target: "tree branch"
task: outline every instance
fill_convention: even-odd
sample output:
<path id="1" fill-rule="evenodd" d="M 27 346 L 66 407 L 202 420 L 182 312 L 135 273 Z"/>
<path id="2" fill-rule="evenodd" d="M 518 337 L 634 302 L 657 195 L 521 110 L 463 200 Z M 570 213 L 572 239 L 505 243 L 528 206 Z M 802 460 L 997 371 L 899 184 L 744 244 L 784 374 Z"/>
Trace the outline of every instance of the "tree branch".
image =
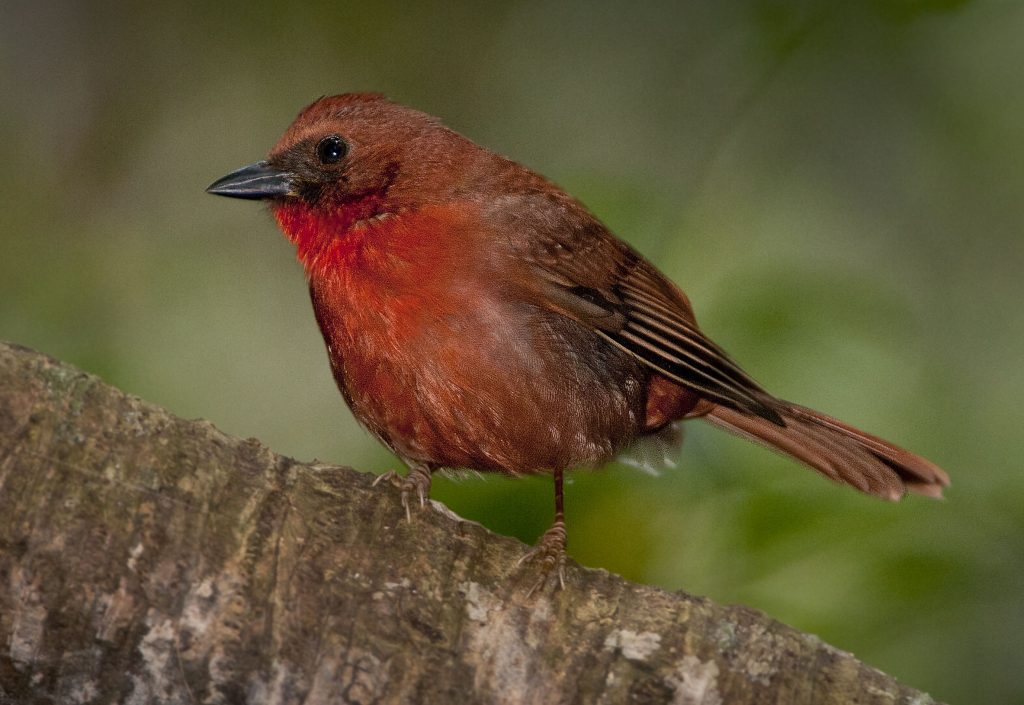
<path id="1" fill-rule="evenodd" d="M 275 454 L 255 440 L 230 438 L 205 421 L 185 421 L 60 362 L 17 346 L 0 344 L 0 703 L 605 703 L 750 704 L 933 703 L 931 699 L 822 642 L 745 607 L 721 607 L 707 600 L 632 584 L 608 573 L 569 565 L 567 590 L 527 596 L 532 574 L 514 567 L 526 547 L 453 515 L 440 504 L 406 522 L 396 488 L 370 488 L 372 477 L 346 468 L 304 464 Z"/>

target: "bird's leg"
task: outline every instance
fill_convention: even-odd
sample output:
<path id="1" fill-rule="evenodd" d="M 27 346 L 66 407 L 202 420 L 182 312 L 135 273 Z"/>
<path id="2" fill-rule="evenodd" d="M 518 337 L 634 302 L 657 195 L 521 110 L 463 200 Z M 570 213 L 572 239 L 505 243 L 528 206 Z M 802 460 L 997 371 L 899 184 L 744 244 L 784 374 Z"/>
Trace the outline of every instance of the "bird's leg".
<path id="1" fill-rule="evenodd" d="M 547 582 L 552 573 L 557 575 L 559 587 L 564 590 L 565 586 L 564 568 L 566 559 L 566 553 L 567 533 L 564 520 L 563 477 L 563 469 L 557 469 L 553 472 L 555 487 L 555 516 L 553 524 L 543 535 L 535 547 L 526 554 L 518 561 L 517 565 L 521 565 L 527 561 L 538 561 L 540 565 L 541 575 L 527 595 L 528 597 Z"/>
<path id="2" fill-rule="evenodd" d="M 406 512 L 407 520 L 411 522 L 411 513 L 410 498 L 414 493 L 418 497 L 420 506 L 425 507 L 428 498 L 431 485 L 431 467 L 421 463 L 410 463 L 408 473 L 402 478 L 396 471 L 391 470 L 377 477 L 371 485 L 375 486 L 384 481 L 396 483 L 401 491 L 401 502 Z"/>

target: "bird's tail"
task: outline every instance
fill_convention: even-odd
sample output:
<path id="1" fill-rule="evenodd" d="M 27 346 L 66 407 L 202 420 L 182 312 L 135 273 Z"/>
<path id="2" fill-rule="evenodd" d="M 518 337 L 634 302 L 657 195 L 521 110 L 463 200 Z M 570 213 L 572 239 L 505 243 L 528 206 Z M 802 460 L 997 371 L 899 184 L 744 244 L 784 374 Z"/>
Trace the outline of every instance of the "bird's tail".
<path id="1" fill-rule="evenodd" d="M 849 485 L 863 492 L 893 501 L 900 499 L 907 490 L 933 498 L 941 498 L 943 487 L 949 484 L 948 475 L 933 463 L 877 437 L 861 431 L 822 413 L 778 399 L 775 409 L 786 423 L 784 427 L 765 419 L 716 404 L 703 418 L 718 427 L 758 443 L 800 462 L 837 482 Z"/>

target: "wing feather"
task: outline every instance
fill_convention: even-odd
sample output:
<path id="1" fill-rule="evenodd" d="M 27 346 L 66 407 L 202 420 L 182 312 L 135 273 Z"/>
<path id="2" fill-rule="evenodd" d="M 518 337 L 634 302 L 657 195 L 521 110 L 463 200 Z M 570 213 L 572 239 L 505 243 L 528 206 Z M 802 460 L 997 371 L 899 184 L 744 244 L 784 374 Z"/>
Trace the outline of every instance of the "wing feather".
<path id="1" fill-rule="evenodd" d="M 610 235 L 603 227 L 592 222 L 574 233 L 571 247 L 543 239 L 536 242 L 533 258 L 547 286 L 542 298 L 552 307 L 590 326 L 609 342 L 628 353 L 659 374 L 719 404 L 759 416 L 779 426 L 786 425 L 772 405 L 773 399 L 720 348 L 699 330 L 687 301 L 674 285 L 637 253 Z"/>

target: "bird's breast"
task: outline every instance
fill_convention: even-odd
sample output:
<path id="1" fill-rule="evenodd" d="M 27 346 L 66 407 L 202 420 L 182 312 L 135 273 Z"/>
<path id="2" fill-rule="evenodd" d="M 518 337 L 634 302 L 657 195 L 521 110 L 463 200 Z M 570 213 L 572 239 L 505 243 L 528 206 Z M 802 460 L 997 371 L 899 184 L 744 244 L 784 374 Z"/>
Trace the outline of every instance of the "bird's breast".
<path id="1" fill-rule="evenodd" d="M 645 377 L 635 364 L 573 321 L 516 298 L 495 262 L 493 246 L 468 219 L 452 214 L 428 212 L 385 219 L 362 228 L 358 241 L 342 244 L 327 276 L 309 277 L 316 316 L 326 342 L 335 378 L 357 418 L 406 459 L 448 466 L 519 473 L 596 462 L 613 454 L 642 424 Z"/>

